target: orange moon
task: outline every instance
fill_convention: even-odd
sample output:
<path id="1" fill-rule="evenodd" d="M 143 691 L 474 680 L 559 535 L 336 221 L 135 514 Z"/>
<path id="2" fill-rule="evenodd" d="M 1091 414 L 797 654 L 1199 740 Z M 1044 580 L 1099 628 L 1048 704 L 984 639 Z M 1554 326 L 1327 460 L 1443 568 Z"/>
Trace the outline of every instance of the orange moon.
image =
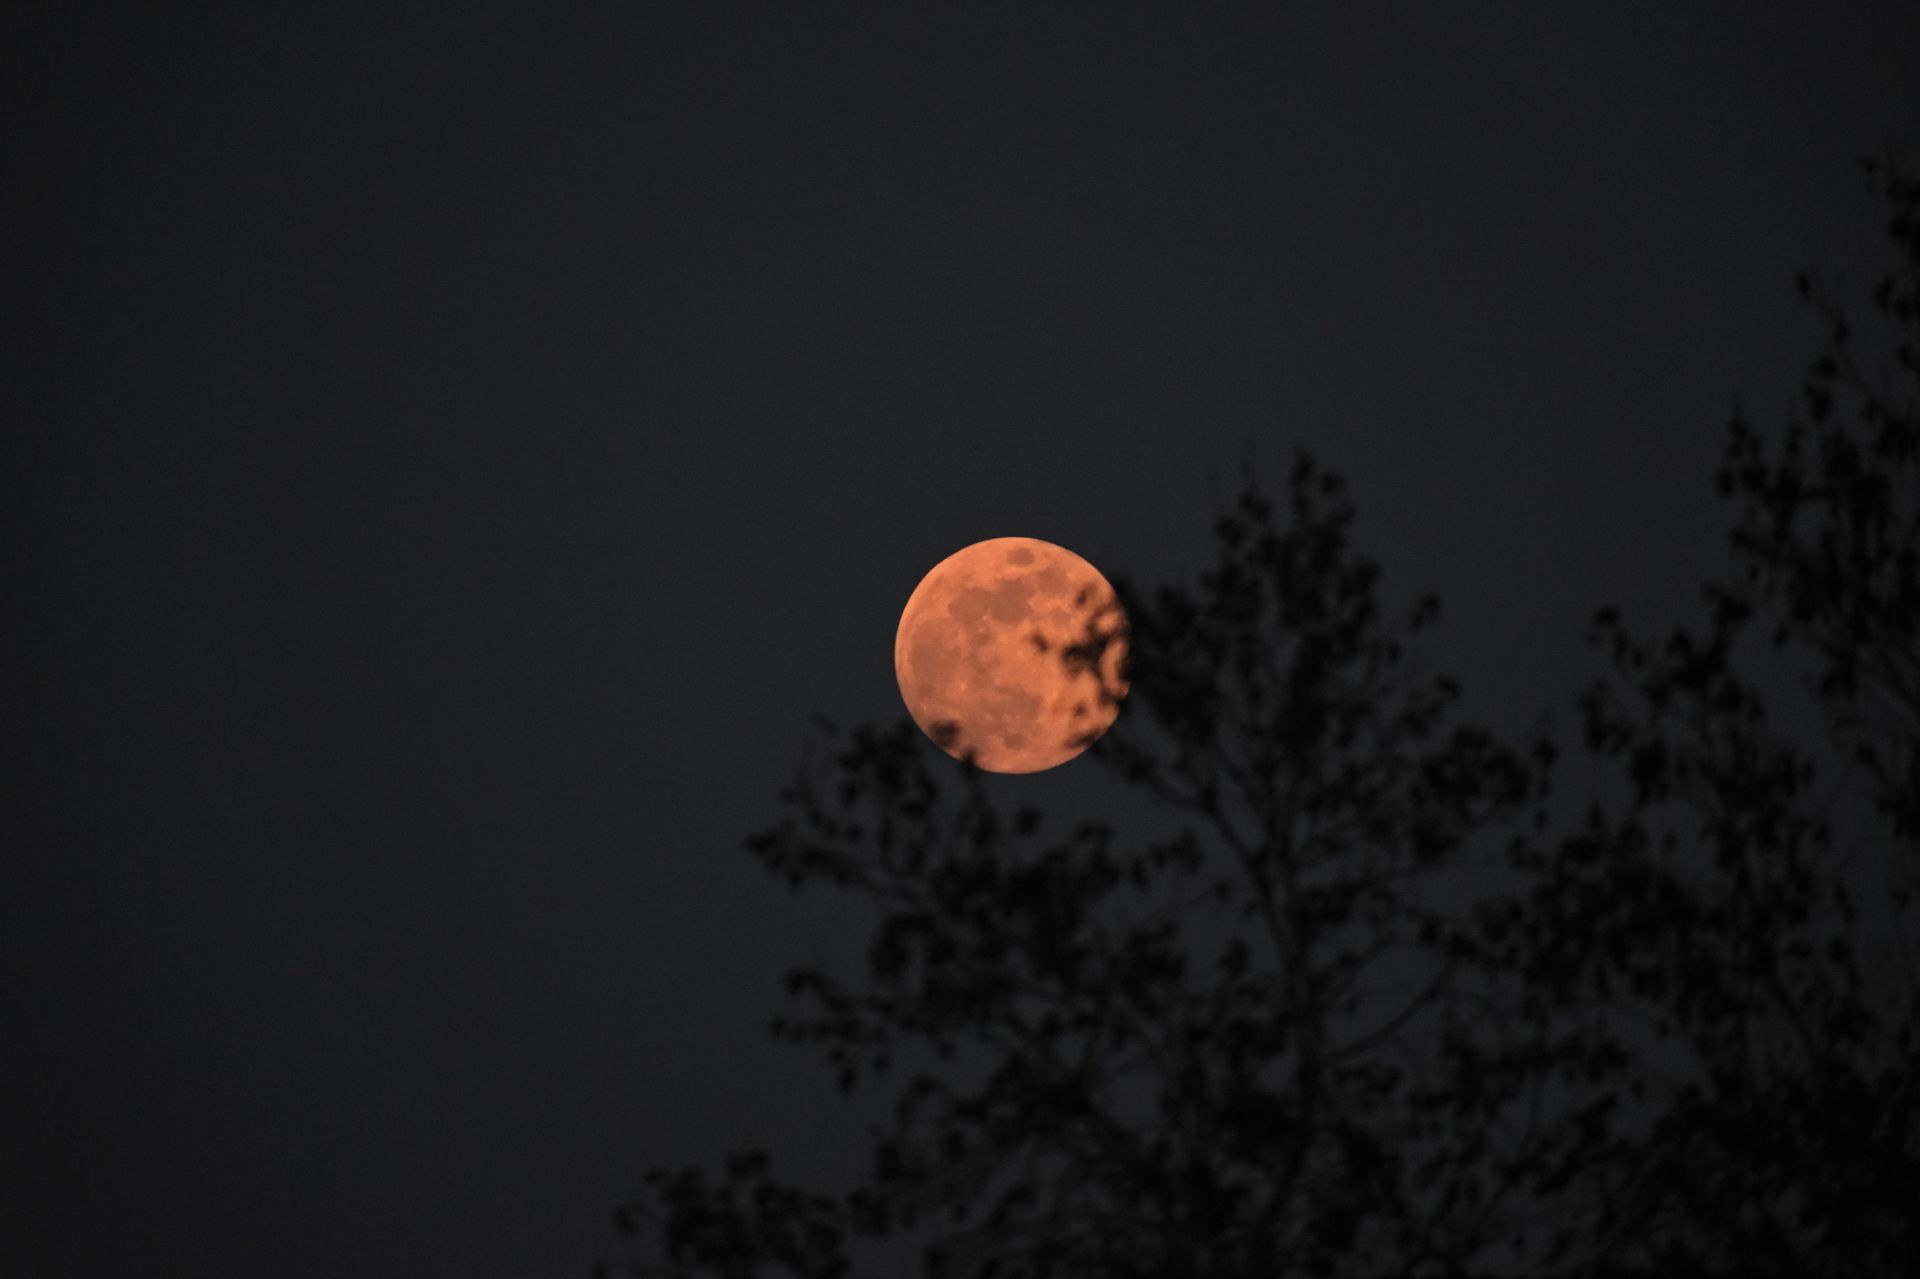
<path id="1" fill-rule="evenodd" d="M 995 773 L 1028 773 L 1049 769 L 1076 757 L 1111 726 L 1127 688 L 1124 678 L 1126 620 L 1109 583 L 1089 562 L 1060 546 L 1030 537 L 1001 537 L 969 545 L 937 564 L 911 593 L 900 619 L 893 652 L 901 696 L 917 725 L 948 754 Z"/>

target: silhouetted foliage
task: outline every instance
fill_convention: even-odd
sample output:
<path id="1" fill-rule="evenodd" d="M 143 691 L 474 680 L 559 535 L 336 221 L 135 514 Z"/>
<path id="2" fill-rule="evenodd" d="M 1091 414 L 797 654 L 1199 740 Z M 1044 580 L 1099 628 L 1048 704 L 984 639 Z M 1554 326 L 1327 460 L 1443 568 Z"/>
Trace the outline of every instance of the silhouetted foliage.
<path id="1" fill-rule="evenodd" d="M 1531 885 L 1513 913 L 1520 929 L 1503 954 L 1529 976 L 1531 1002 L 1548 1023 L 1585 1018 L 1589 1060 L 1613 1058 L 1609 1114 L 1582 1155 L 1592 1214 L 1571 1236 L 1575 1254 L 1608 1271 L 1821 1275 L 1920 1274 L 1920 1104 L 1914 1064 L 1920 1052 L 1920 973 L 1913 960 L 1913 888 L 1920 859 L 1920 379 L 1920 186 L 1897 165 L 1867 166 L 1889 207 L 1898 263 L 1872 293 L 1895 342 L 1891 368 L 1865 367 L 1847 320 L 1802 277 L 1799 285 L 1826 317 L 1830 340 L 1804 380 L 1804 408 L 1773 443 L 1741 417 L 1733 421 L 1717 487 L 1736 504 L 1733 574 L 1705 589 L 1706 620 L 1654 640 L 1634 638 L 1613 609 L 1598 614 L 1594 631 L 1614 670 L 1581 699 L 1586 744 L 1622 783 L 1610 798 L 1597 796 L 1575 829 L 1525 865 Z"/>
<path id="2" fill-rule="evenodd" d="M 1420 671 L 1415 644 L 1436 615 L 1430 598 L 1393 617 L 1380 604 L 1377 567 L 1351 545 L 1352 508 L 1340 482 L 1302 457 L 1279 504 L 1249 490 L 1216 525 L 1214 563 L 1193 588 L 1119 589 L 1131 623 L 1131 705 L 1092 756 L 1154 802 L 1166 829 L 1003 810 L 988 779 L 939 755 L 909 723 L 856 729 L 786 793 L 786 817 L 749 846 L 790 884 L 856 893 L 879 912 L 862 976 L 794 969 L 777 1035 L 821 1051 L 843 1089 L 878 1089 L 891 1104 L 859 1184 L 827 1194 L 777 1182 L 764 1151 L 735 1152 L 719 1175 L 660 1169 L 619 1217 L 641 1276 L 850 1275 L 866 1241 L 909 1242 L 927 1275 L 979 1277 L 1710 1273 L 1919 1274 L 1920 1119 L 1914 1087 L 1920 988 L 1909 943 L 1920 836 L 1920 365 L 1920 188 L 1896 166 L 1873 166 L 1902 258 L 1873 301 L 1897 331 L 1894 369 L 1867 368 L 1839 311 L 1806 285 L 1830 323 L 1830 343 L 1807 377 L 1805 409 L 1776 443 L 1736 420 L 1718 483 L 1737 508 L 1732 579 L 1708 586 L 1706 620 L 1645 641 L 1604 609 L 1594 631 L 1611 669 L 1577 703 L 1592 795 L 1548 794 L 1556 753 L 1545 738 L 1514 742 L 1457 719 L 1453 681 Z M 1808 728 L 1774 704 L 1805 669 Z M 1099 635 L 1068 659 L 1098 662 Z"/>

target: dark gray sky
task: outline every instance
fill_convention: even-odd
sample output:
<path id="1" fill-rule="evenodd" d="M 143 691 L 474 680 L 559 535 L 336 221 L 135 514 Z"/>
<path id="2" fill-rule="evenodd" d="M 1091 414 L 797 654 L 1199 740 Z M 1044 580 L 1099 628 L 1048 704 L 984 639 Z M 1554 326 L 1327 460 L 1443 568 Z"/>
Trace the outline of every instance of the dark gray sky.
<path id="1" fill-rule="evenodd" d="M 770 817 L 819 711 L 849 720 L 897 713 L 889 653 L 896 614 L 924 570 L 989 535 L 1042 536 L 1141 582 L 1198 564 L 1214 508 L 1249 466 L 1276 481 L 1296 445 L 1346 473 L 1392 592 L 1438 589 L 1448 605 L 1437 649 L 1481 713 L 1513 723 L 1565 701 L 1590 664 L 1578 638 L 1593 605 L 1619 600 L 1650 621 L 1681 609 L 1721 551 L 1708 477 L 1735 393 L 1774 423 L 1820 335 L 1789 287 L 1802 266 L 1859 287 L 1878 264 L 1879 216 L 1851 162 L 1920 123 L 1920 5 L 1715 5 L 827 6 L 312 6 L 268 17 L 14 0 L 0 20 L 7 377 L 0 398 L 25 495 L 7 510 L 10 799 L 3 812 L 0 1271 L 17 1275 L 578 1276 L 610 1242 L 605 1213 L 652 1163 L 701 1160 L 750 1135 L 833 1162 L 862 1145 L 814 1060 L 763 1041 L 784 965 L 845 948 L 850 925 L 762 880 L 739 840 Z M 1102 802 L 1076 764 L 1032 784 L 1061 804 Z"/>

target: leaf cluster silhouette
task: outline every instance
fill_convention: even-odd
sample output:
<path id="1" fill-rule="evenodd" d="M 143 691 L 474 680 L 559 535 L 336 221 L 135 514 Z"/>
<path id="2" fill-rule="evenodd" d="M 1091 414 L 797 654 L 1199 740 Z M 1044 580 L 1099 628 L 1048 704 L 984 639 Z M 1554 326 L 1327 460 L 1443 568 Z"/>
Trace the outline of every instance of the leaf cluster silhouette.
<path id="1" fill-rule="evenodd" d="M 1870 298 L 1876 334 L 1891 336 L 1892 363 L 1876 364 L 1837 303 L 1803 278 L 1828 335 L 1783 433 L 1733 421 L 1716 484 L 1733 508 L 1733 571 L 1705 587 L 1703 618 L 1649 637 L 1603 608 L 1592 629 L 1605 672 L 1573 700 L 1570 731 L 1509 738 L 1461 717 L 1457 684 L 1422 668 L 1418 641 L 1438 616 L 1432 598 L 1394 615 L 1380 602 L 1378 567 L 1352 543 L 1353 507 L 1342 482 L 1302 455 L 1278 500 L 1249 489 L 1217 522 L 1212 566 L 1191 586 L 1119 590 L 1129 621 L 1131 705 L 1091 756 L 1152 803 L 1156 826 L 1006 810 L 980 775 L 937 754 L 909 723 L 855 728 L 785 793 L 784 819 L 749 842 L 754 856 L 795 886 L 853 893 L 877 912 L 862 974 L 793 969 L 776 1035 L 819 1052 L 843 1089 L 876 1091 L 888 1104 L 858 1184 L 822 1190 L 780 1180 L 766 1151 L 736 1150 L 718 1170 L 658 1169 L 617 1216 L 636 1276 L 865 1274 L 876 1245 L 933 1277 L 1741 1274 L 1920 1274 L 1919 974 L 1912 951 L 1920 824 L 1920 184 L 1893 159 L 1866 168 L 1887 209 L 1897 262 Z M 1097 665 L 1110 625 L 1064 658 Z"/>

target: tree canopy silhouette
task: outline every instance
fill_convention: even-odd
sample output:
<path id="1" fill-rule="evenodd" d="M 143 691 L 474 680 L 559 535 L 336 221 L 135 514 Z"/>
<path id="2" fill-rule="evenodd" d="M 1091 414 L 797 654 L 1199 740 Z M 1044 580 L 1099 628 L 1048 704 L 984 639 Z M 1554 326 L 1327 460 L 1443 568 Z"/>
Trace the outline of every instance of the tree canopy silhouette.
<path id="1" fill-rule="evenodd" d="M 853 1275 L 870 1245 L 910 1246 L 930 1277 L 1751 1273 L 1920 1274 L 1914 1191 L 1920 1184 L 1920 975 L 1912 952 L 1920 816 L 1920 185 L 1896 164 L 1874 164 L 1898 260 L 1871 300 L 1893 362 L 1874 365 L 1837 305 L 1803 280 L 1829 328 L 1798 413 L 1777 439 L 1737 418 L 1716 479 L 1734 509 L 1732 573 L 1706 586 L 1704 619 L 1646 639 L 1605 608 L 1593 629 L 1607 672 L 1576 699 L 1576 741 L 1506 737 L 1461 718 L 1454 681 L 1422 670 L 1417 641 L 1437 615 L 1431 598 L 1392 614 L 1380 600 L 1377 566 L 1355 547 L 1346 488 L 1303 455 L 1278 501 L 1249 489 L 1215 527 L 1213 566 L 1192 586 L 1118 587 L 1130 621 L 1132 705 L 1091 754 L 1156 806 L 1157 825 L 1004 809 L 978 774 L 943 758 L 907 723 L 856 728 L 785 794 L 785 819 L 749 841 L 755 857 L 794 885 L 856 894 L 877 910 L 863 974 L 793 969 L 778 1035 L 821 1052 L 843 1088 L 875 1090 L 890 1104 L 858 1184 L 821 1190 L 779 1180 L 765 1150 L 734 1151 L 718 1170 L 658 1169 L 617 1217 L 638 1276 Z M 1576 750 L 1591 760 L 1576 795 L 1555 761 Z"/>
<path id="2" fill-rule="evenodd" d="M 1886 202 L 1897 262 L 1871 293 L 1878 331 L 1892 341 L 1890 362 L 1862 355 L 1849 318 L 1804 275 L 1797 284 L 1825 318 L 1828 342 L 1803 381 L 1801 408 L 1776 442 L 1736 416 L 1715 482 L 1735 506 L 1732 574 L 1705 587 L 1706 619 L 1654 639 L 1635 638 L 1611 608 L 1596 616 L 1595 633 L 1613 668 L 1580 699 L 1586 744 L 1622 784 L 1588 806 L 1575 829 L 1527 859 L 1530 887 L 1508 906 L 1516 929 L 1503 954 L 1529 976 L 1529 998 L 1548 1022 L 1590 1009 L 1582 1035 L 1592 1060 L 1611 1060 L 1605 1119 L 1581 1156 L 1594 1211 L 1572 1231 L 1587 1256 L 1612 1268 L 1810 1275 L 1911 1274 L 1920 1268 L 1920 1120 L 1914 1063 L 1920 1056 L 1920 971 L 1914 963 L 1914 888 L 1920 865 L 1920 317 L 1920 184 L 1894 159 L 1865 166 Z"/>

